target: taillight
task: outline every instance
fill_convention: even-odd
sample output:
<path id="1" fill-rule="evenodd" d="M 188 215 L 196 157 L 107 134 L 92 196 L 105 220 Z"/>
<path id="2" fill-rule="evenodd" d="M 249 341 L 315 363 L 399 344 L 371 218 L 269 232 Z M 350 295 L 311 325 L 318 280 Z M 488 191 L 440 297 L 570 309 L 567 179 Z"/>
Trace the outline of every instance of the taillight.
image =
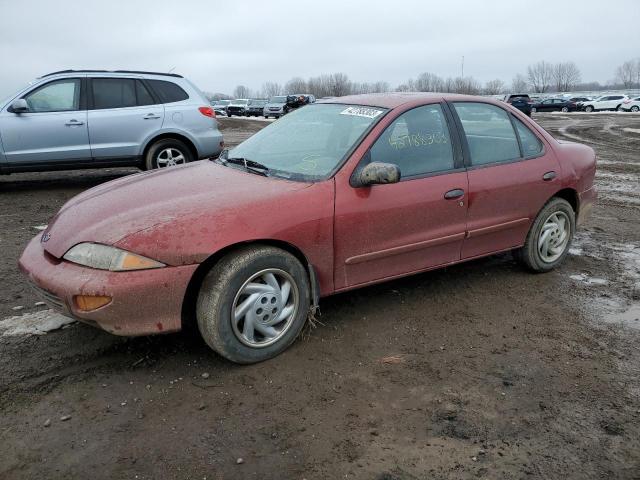
<path id="1" fill-rule="evenodd" d="M 204 106 L 203 107 L 199 107 L 198 109 L 202 115 L 212 118 L 215 118 L 216 116 L 214 111 L 213 108 Z"/>

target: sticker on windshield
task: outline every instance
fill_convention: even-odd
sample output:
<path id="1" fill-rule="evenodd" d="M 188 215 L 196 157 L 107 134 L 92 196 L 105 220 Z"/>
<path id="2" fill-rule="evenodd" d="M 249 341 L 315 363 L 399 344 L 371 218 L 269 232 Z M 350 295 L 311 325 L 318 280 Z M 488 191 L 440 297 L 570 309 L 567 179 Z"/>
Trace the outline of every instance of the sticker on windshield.
<path id="1" fill-rule="evenodd" d="M 375 118 L 384 112 L 375 108 L 361 107 L 349 107 L 339 113 L 343 115 L 348 115 L 364 117 L 369 118 Z"/>

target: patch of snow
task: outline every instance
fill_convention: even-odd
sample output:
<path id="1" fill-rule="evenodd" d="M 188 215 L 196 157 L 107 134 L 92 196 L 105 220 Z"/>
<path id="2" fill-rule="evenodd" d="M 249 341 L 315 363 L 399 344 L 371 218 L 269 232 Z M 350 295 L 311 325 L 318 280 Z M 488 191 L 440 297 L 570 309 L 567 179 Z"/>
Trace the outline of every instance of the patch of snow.
<path id="1" fill-rule="evenodd" d="M 40 225 L 32 227 L 36 230 L 41 231 L 45 230 L 48 226 L 49 225 Z"/>
<path id="2" fill-rule="evenodd" d="M 569 277 L 574 280 L 584 283 L 588 285 L 605 285 L 609 282 L 605 279 L 593 277 L 589 277 L 589 275 L 582 273 L 584 274 L 578 274 L 570 275 Z"/>
<path id="3" fill-rule="evenodd" d="M 67 317 L 52 310 L 41 310 L 41 311 L 14 316 L 0 320 L 0 336 L 40 335 L 46 334 L 48 332 L 59 329 L 77 320 Z"/>
<path id="4" fill-rule="evenodd" d="M 640 129 L 627 127 L 625 127 L 621 130 L 634 133 L 640 133 Z"/>

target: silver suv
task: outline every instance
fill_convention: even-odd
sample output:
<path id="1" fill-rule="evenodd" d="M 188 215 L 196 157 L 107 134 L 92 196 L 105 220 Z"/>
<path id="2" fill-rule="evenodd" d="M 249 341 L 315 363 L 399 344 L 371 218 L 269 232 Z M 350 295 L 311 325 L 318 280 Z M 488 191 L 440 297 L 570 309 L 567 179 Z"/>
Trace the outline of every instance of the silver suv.
<path id="1" fill-rule="evenodd" d="M 137 166 L 144 169 L 167 167 L 218 155 L 223 147 L 222 136 L 218 129 L 214 111 L 205 97 L 193 84 L 180 75 L 131 71 L 68 70 L 45 75 L 0 105 L 0 173 L 123 166 Z"/>

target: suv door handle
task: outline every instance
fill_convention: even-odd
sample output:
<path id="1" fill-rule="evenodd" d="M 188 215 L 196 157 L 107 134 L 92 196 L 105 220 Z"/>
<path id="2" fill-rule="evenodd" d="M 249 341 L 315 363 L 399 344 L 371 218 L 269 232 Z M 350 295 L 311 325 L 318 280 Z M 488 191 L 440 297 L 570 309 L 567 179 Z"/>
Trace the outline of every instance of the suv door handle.
<path id="1" fill-rule="evenodd" d="M 74 119 L 71 120 L 65 123 L 66 126 L 79 126 L 84 125 L 84 122 L 81 122 Z"/>
<path id="2" fill-rule="evenodd" d="M 554 171 L 549 171 L 544 174 L 542 178 L 543 178 L 544 181 L 550 181 L 556 178 L 556 172 Z"/>
<path id="3" fill-rule="evenodd" d="M 145 120 L 150 119 L 159 119 L 160 117 L 161 116 L 151 113 L 149 113 L 143 117 Z"/>
<path id="4" fill-rule="evenodd" d="M 454 189 L 445 193 L 444 196 L 445 199 L 456 199 L 461 197 L 464 196 L 464 192 L 465 193 L 463 189 Z"/>

